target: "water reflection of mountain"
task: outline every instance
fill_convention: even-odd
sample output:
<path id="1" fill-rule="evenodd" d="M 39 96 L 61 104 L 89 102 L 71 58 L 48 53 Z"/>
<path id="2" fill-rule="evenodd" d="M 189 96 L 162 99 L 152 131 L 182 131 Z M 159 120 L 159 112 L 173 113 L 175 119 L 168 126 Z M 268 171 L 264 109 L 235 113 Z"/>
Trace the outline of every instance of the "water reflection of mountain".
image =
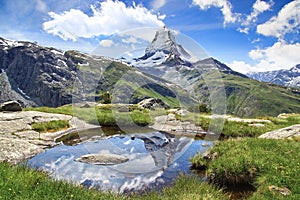
<path id="1" fill-rule="evenodd" d="M 83 143 L 73 146 L 61 145 L 40 154 L 28 161 L 28 165 L 50 172 L 51 176 L 57 179 L 68 180 L 92 188 L 117 191 L 122 193 L 131 192 L 139 192 L 154 188 L 158 188 L 171 183 L 177 176 L 181 172 L 190 173 L 189 168 L 189 158 L 199 151 L 204 152 L 208 147 L 203 148 L 201 145 L 202 141 L 197 141 L 192 138 L 182 137 L 176 137 L 170 134 L 161 132 L 151 132 L 153 133 L 110 136 L 107 138 Z M 99 154 L 106 153 L 122 155 L 127 157 L 129 161 L 124 163 L 110 166 L 95 165 L 86 163 L 76 162 L 75 159 L 83 155 L 93 153 Z"/>

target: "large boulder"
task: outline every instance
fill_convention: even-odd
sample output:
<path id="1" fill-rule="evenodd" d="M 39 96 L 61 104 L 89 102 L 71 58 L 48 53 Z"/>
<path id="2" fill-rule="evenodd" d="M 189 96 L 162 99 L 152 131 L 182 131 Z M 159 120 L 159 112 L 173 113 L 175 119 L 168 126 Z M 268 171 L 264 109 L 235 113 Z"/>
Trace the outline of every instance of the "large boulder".
<path id="1" fill-rule="evenodd" d="M 2 103 L 0 106 L 0 111 L 10 111 L 14 112 L 18 111 L 22 111 L 21 105 L 16 101 L 7 101 L 9 102 Z"/>
<path id="2" fill-rule="evenodd" d="M 81 162 L 98 165 L 114 165 L 123 163 L 128 161 L 129 159 L 124 156 L 113 154 L 86 154 L 88 155 L 84 155 L 76 159 L 75 161 Z"/>
<path id="3" fill-rule="evenodd" d="M 149 109 L 154 110 L 156 108 L 162 108 L 167 109 L 171 107 L 166 103 L 160 99 L 158 98 L 147 98 L 149 99 L 145 99 L 138 103 L 138 107 L 141 109 Z"/>
<path id="4" fill-rule="evenodd" d="M 285 138 L 289 139 L 293 139 L 293 137 L 300 137 L 300 124 L 296 124 L 288 127 L 273 131 L 265 133 L 265 134 L 259 136 L 259 138 L 276 139 L 285 139 Z"/>

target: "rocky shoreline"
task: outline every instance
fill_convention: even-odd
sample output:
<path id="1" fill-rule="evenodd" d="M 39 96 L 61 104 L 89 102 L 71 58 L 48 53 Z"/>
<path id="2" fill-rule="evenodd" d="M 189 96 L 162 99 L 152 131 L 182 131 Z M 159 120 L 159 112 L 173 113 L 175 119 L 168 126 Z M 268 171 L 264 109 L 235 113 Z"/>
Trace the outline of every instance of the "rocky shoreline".
<path id="1" fill-rule="evenodd" d="M 0 112 L 0 162 L 8 162 L 14 164 L 18 163 L 34 156 L 44 151 L 45 149 L 50 148 L 58 144 L 55 141 L 55 139 L 70 132 L 99 127 L 94 125 L 88 124 L 78 118 L 67 115 L 59 114 L 48 113 L 33 111 L 23 111 L 19 112 Z M 55 120 L 67 120 L 70 124 L 70 128 L 52 133 L 40 133 L 32 130 L 31 124 L 35 123 L 44 122 L 54 121 Z"/>

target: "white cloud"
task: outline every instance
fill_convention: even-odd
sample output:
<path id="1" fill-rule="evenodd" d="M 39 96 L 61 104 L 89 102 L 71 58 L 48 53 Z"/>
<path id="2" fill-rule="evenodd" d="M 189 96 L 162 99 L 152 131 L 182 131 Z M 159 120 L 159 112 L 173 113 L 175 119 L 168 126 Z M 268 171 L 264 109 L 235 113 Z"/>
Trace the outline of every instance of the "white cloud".
<path id="1" fill-rule="evenodd" d="M 41 12 L 47 12 L 47 8 L 48 10 L 46 3 L 42 0 L 35 0 L 36 6 L 36 10 L 40 11 Z"/>
<path id="2" fill-rule="evenodd" d="M 256 1 L 253 5 L 253 10 L 250 15 L 247 16 L 246 19 L 242 20 L 243 21 L 241 25 L 243 27 L 238 29 L 240 32 L 248 34 L 249 30 L 249 27 L 251 24 L 256 22 L 258 16 L 264 12 L 270 10 L 274 3 L 272 0 L 268 2 L 267 2 L 260 0 L 256 0 Z"/>
<path id="3" fill-rule="evenodd" d="M 249 57 L 258 62 L 255 66 L 255 70 L 258 71 L 266 71 L 282 69 L 288 69 L 294 66 L 295 65 L 300 63 L 300 59 L 299 55 L 300 49 L 300 43 L 290 44 L 288 44 L 283 41 L 278 41 L 280 42 L 276 42 L 273 46 L 265 48 L 266 49 L 259 49 L 251 50 L 249 53 Z"/>
<path id="4" fill-rule="evenodd" d="M 300 49 L 300 43 L 288 44 L 282 41 L 278 41 L 273 46 L 262 49 L 257 49 L 249 51 L 249 57 L 253 59 L 256 62 L 252 65 L 243 61 L 234 61 L 230 63 L 226 63 L 229 67 L 236 71 L 243 73 L 254 72 L 270 71 L 284 69 L 289 69 L 296 65 L 300 63 L 300 59 L 299 55 Z"/>
<path id="5" fill-rule="evenodd" d="M 104 47 L 110 47 L 114 44 L 112 40 L 101 40 L 99 44 Z"/>
<path id="6" fill-rule="evenodd" d="M 151 7 L 155 10 L 157 10 L 162 7 L 166 4 L 167 0 L 153 0 L 151 3 Z"/>
<path id="7" fill-rule="evenodd" d="M 193 0 L 193 5 L 199 6 L 201 10 L 205 10 L 211 7 L 212 6 L 219 8 L 220 8 L 224 17 L 224 25 L 228 23 L 233 23 L 237 21 L 239 16 L 239 14 L 235 13 L 232 12 L 232 6 L 230 2 L 226 0 Z"/>
<path id="8" fill-rule="evenodd" d="M 125 38 L 121 40 L 122 42 L 127 44 L 130 43 L 138 43 L 138 42 L 137 38 L 136 38 L 132 36 L 128 37 L 130 38 Z"/>
<path id="9" fill-rule="evenodd" d="M 248 72 L 253 70 L 253 66 L 250 66 L 252 65 L 246 63 L 243 61 L 234 61 L 231 63 L 226 63 L 226 65 L 227 65 L 232 69 L 235 71 L 239 71 L 238 72 L 246 74 Z"/>
<path id="10" fill-rule="evenodd" d="M 300 11 L 299 13 L 300 7 L 300 0 L 296 0 L 287 4 L 279 11 L 278 15 L 273 17 L 268 21 L 263 24 L 258 25 L 257 28 L 257 33 L 267 36 L 274 36 L 280 39 L 283 39 L 284 35 L 291 32 L 295 31 L 299 31 L 300 23 Z"/>
<path id="11" fill-rule="evenodd" d="M 148 9 L 141 5 L 135 5 L 127 7 L 123 2 L 117 1 L 108 0 L 100 3 L 100 8 L 96 8 L 93 6 L 91 6 L 93 12 L 91 16 L 88 15 L 79 10 L 73 9 L 64 12 L 59 14 L 52 12 L 48 12 L 52 20 L 43 23 L 43 29 L 49 33 L 60 37 L 65 40 L 69 39 L 75 41 L 80 37 L 85 38 L 91 38 L 95 36 L 104 35 L 109 35 L 123 31 L 131 29 L 139 28 L 144 27 L 164 27 L 164 22 L 160 18 L 162 16 L 151 13 Z"/>
<path id="12" fill-rule="evenodd" d="M 249 53 L 249 57 L 253 59 L 254 60 L 262 59 L 264 56 L 262 50 L 258 49 L 254 49 L 256 50 L 251 50 Z"/>
<path id="13" fill-rule="evenodd" d="M 253 5 L 253 9 L 254 9 L 253 13 L 255 13 L 256 11 L 257 14 L 262 13 L 270 9 L 273 4 L 273 1 L 269 1 L 269 3 L 266 2 L 261 0 L 257 0 Z"/>

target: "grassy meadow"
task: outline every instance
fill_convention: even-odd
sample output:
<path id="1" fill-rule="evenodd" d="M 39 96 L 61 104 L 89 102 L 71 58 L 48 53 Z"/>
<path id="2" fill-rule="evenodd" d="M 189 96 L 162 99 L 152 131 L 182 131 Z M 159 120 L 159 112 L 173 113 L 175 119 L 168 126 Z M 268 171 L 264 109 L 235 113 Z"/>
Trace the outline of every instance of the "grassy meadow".
<path id="1" fill-rule="evenodd" d="M 213 147 L 210 153 L 216 155 L 216 159 L 208 163 L 207 168 L 208 181 L 222 187 L 239 187 L 242 185 L 252 185 L 255 189 L 254 194 L 248 198 L 251 199 L 300 199 L 300 163 L 298 155 L 300 150 L 300 143 L 296 141 L 290 140 L 260 139 L 256 138 L 245 138 L 241 140 L 230 140 L 219 143 Z M 269 188 L 272 186 L 283 188 L 287 188 L 292 193 L 289 195 L 285 195 L 271 189 Z"/>
<path id="2" fill-rule="evenodd" d="M 202 182 L 195 176 L 189 177 L 185 175 L 180 176 L 176 182 L 171 186 L 166 188 L 161 192 L 153 192 L 140 195 L 131 195 L 129 196 L 87 189 L 64 182 L 51 180 L 45 173 L 29 169 L 23 166 L 11 166 L 5 163 L 0 163 L 0 199 L 97 199 L 208 199 L 289 199 L 293 200 L 300 199 L 300 163 L 298 157 L 300 149 L 299 137 L 291 140 L 258 139 L 258 136 L 266 132 L 296 124 L 300 124 L 300 115 L 291 115 L 286 118 L 268 117 L 260 117 L 271 122 L 261 122 L 261 126 L 252 126 L 253 123 L 239 122 L 225 120 L 224 126 L 222 131 L 223 139 L 217 142 L 215 146 L 209 152 L 209 158 L 203 158 L 203 155 L 198 154 L 191 159 L 194 168 L 205 170 L 208 182 Z M 118 123 L 130 125 L 130 123 L 134 123 L 144 126 L 152 123 L 154 117 L 165 114 L 165 111 L 160 110 L 156 111 L 140 110 L 133 106 L 127 111 L 121 108 L 112 107 L 112 105 L 106 105 L 102 107 L 90 108 L 82 108 L 69 106 L 65 106 L 57 108 L 46 108 L 46 107 L 26 109 L 52 113 L 72 114 L 90 123 L 99 124 L 103 126 L 114 126 Z M 177 119 L 183 120 L 192 121 L 201 126 L 204 130 L 208 130 L 210 124 L 210 120 L 205 114 L 197 115 L 191 113 L 185 116 L 177 116 Z M 247 188 L 241 193 L 243 197 L 236 198 L 232 190 L 233 188 Z M 118 119 L 114 119 L 117 115 Z"/>
<path id="3" fill-rule="evenodd" d="M 131 126 L 135 124 L 140 126 L 144 126 L 148 125 L 152 123 L 155 116 L 161 115 L 167 113 L 162 109 L 158 109 L 154 111 L 146 109 L 142 110 L 138 109 L 136 105 L 134 105 L 127 107 L 119 107 L 115 105 L 109 104 L 104 104 L 106 105 L 96 107 L 84 108 L 70 106 L 64 106 L 56 108 L 45 107 L 31 108 L 27 108 L 24 110 L 31 110 L 50 113 L 55 113 L 71 115 L 75 116 L 89 123 L 97 125 L 106 126 L 114 126 L 118 125 L 127 126 Z"/>
<path id="4" fill-rule="evenodd" d="M 12 166 L 6 163 L 0 163 L 0 199 L 16 199 L 23 200 L 27 199 L 34 200 L 46 200 L 50 199 L 57 200 L 65 199 L 108 200 L 123 200 L 127 199 L 138 200 L 150 200 L 177 199 L 190 200 L 192 199 L 225 200 L 229 198 L 223 194 L 220 189 L 216 189 L 214 186 L 201 182 L 196 177 L 180 176 L 173 186 L 165 188 L 162 192 L 152 192 L 141 195 L 123 195 L 110 192 L 104 192 L 86 188 L 61 181 L 56 181 L 51 179 L 45 173 L 30 169 L 24 166 Z"/>

